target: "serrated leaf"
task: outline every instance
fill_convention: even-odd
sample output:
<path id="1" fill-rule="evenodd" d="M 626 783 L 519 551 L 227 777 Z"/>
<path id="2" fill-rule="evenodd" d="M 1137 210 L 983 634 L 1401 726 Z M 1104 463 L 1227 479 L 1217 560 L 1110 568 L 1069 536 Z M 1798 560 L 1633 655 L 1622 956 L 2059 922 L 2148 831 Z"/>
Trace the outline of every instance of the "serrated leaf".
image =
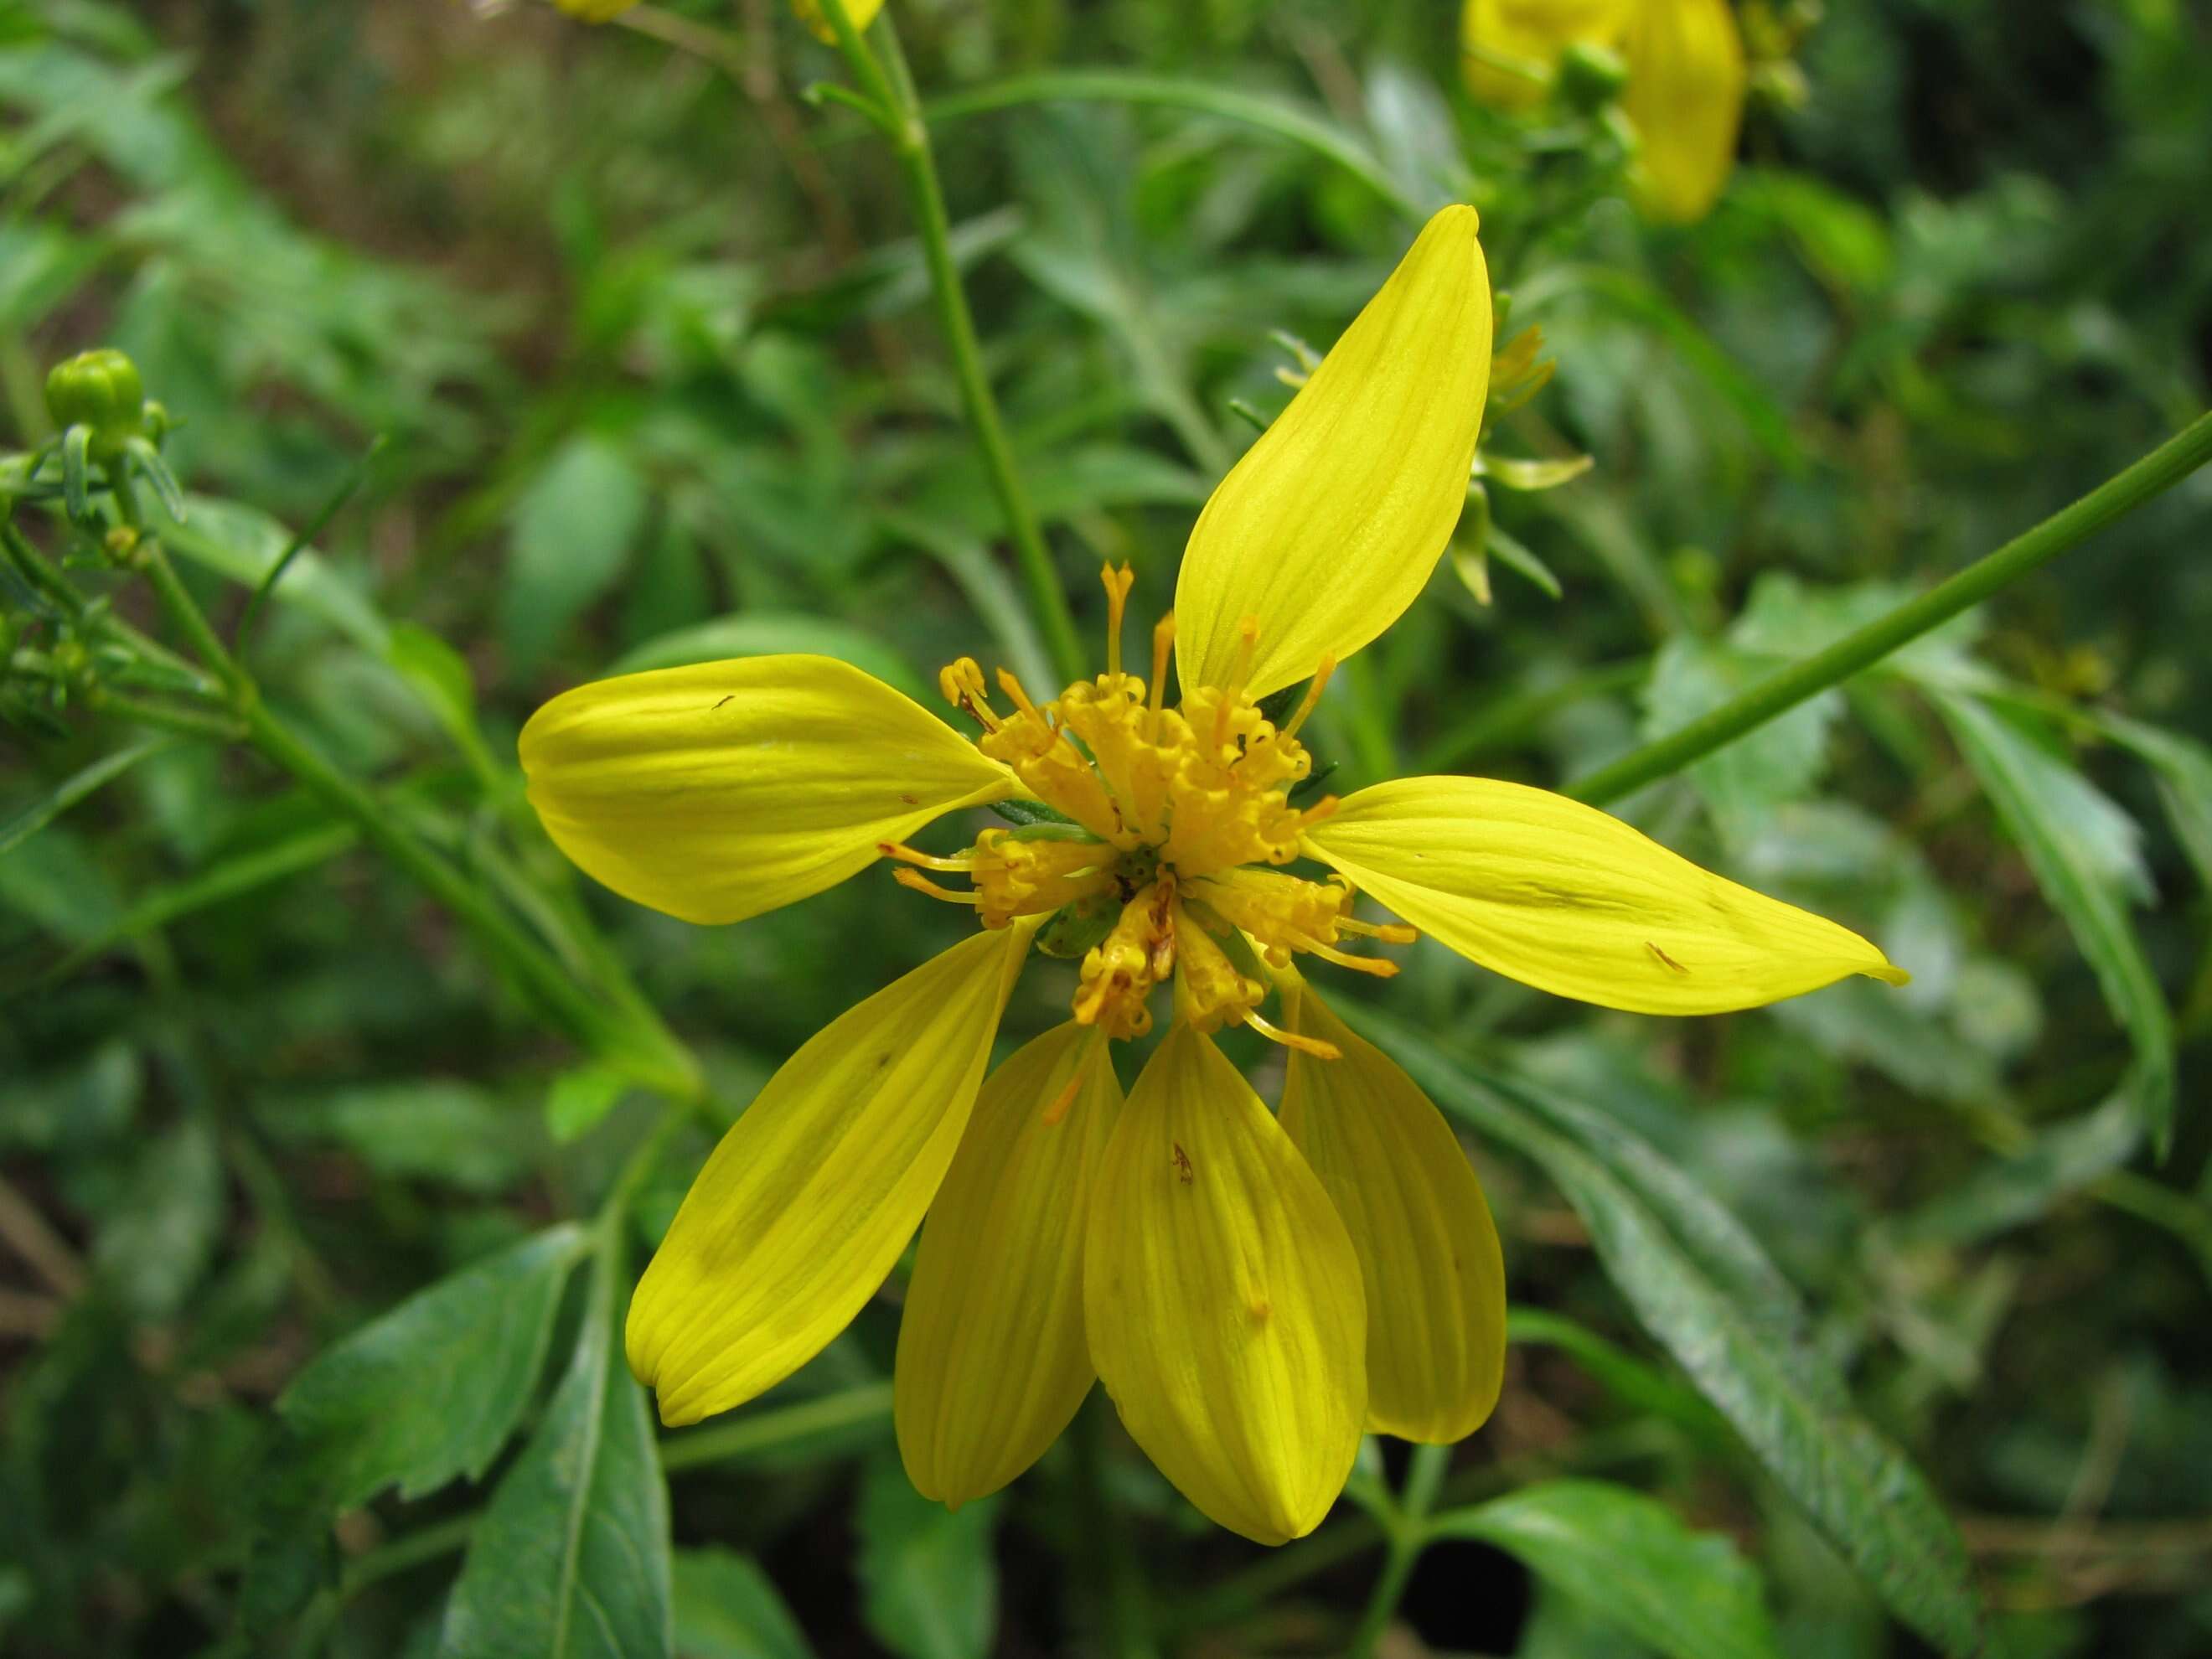
<path id="1" fill-rule="evenodd" d="M 1725 1535 L 1692 1533 L 1665 1504 L 1624 1486 L 1595 1480 L 1561 1480 L 1534 1486 L 1474 1508 L 1437 1516 L 1428 1524 L 1431 1534 L 1489 1542 L 1520 1558 L 1540 1578 L 1583 1601 L 1604 1621 L 1675 1659 L 1777 1659 L 1779 1650 L 1763 1601 L 1759 1577 Z"/>
<path id="2" fill-rule="evenodd" d="M 994 1650 L 999 1580 L 991 1544 L 999 1500 L 989 1497 L 950 1510 L 915 1492 L 896 1455 L 886 1450 L 870 1459 L 864 1474 L 858 1519 L 860 1542 L 857 1567 L 865 1595 L 863 1615 L 871 1632 L 904 1659 L 983 1659 Z"/>
<path id="3" fill-rule="evenodd" d="M 717 1547 L 677 1551 L 673 1561 L 674 1629 L 677 1650 L 686 1659 L 813 1659 L 813 1650 L 773 1583 L 754 1559 Z"/>
<path id="4" fill-rule="evenodd" d="M 571 439 L 556 452 L 519 497 L 512 520 L 512 551 L 499 608 L 500 635 L 521 667 L 533 667 L 544 659 L 574 618 L 615 584 L 644 523 L 648 501 L 645 481 L 626 453 L 603 438 L 584 434 Z"/>
<path id="5" fill-rule="evenodd" d="M 2162 801 L 2176 836 L 2208 894 L 2212 892 L 2212 749 L 2183 735 L 2137 720 L 2110 714 L 2096 717 L 2099 727 L 2153 767 Z"/>
<path id="6" fill-rule="evenodd" d="M 534 1392 L 568 1276 L 587 1242 L 581 1228 L 564 1223 L 434 1284 L 327 1349 L 298 1375 L 278 1401 L 278 1411 L 304 1448 L 314 1480 L 333 1507 L 354 1507 L 390 1485 L 412 1500 L 459 1476 L 479 1480 L 504 1444 Z"/>
<path id="7" fill-rule="evenodd" d="M 913 666 L 896 652 L 862 629 L 830 619 L 801 613 L 754 611 L 726 616 L 657 636 L 626 652 L 607 672 L 613 675 L 745 657 L 793 653 L 826 656 L 851 664 L 919 701 L 928 696 Z"/>
<path id="8" fill-rule="evenodd" d="M 2166 999 L 2127 915 L 2127 898 L 2148 892 L 2132 820 L 2079 774 L 2039 748 L 1975 698 L 1939 693 L 1935 699 L 1963 755 L 1989 794 L 2010 838 L 2022 849 L 2039 889 L 2063 921 L 2096 975 L 2106 1000 L 2134 1045 L 2135 1060 L 2125 1091 L 2156 1151 L 2163 1158 L 2172 1135 L 2175 1085 L 2174 1037 Z"/>
<path id="9" fill-rule="evenodd" d="M 97 758 L 21 808 L 13 817 L 0 824 L 0 858 L 61 815 L 144 759 L 174 745 L 176 738 L 166 735 L 149 738 Z"/>
<path id="10" fill-rule="evenodd" d="M 1601 1263 L 1637 1316 L 1842 1555 L 1898 1617 L 1949 1654 L 1972 1654 L 1981 1640 L 1980 1615 L 1959 1535 L 1918 1470 L 1853 1408 L 1841 1376 L 1808 1339 L 1804 1306 L 1741 1224 L 1650 1145 L 1606 1115 L 1522 1082 L 1481 1075 L 1407 1027 L 1363 1008 L 1345 1013 L 1396 1059 L 1450 1117 L 1515 1146 L 1543 1167 L 1585 1222 Z"/>
<path id="11" fill-rule="evenodd" d="M 501 1480 L 473 1537 L 447 1607 L 439 1652 L 441 1659 L 668 1659 L 673 1650 L 668 1504 L 644 1394 L 629 1374 L 617 1342 L 611 1264 L 603 1261 L 594 1267 L 593 1290 L 568 1370 L 522 1455 Z"/>

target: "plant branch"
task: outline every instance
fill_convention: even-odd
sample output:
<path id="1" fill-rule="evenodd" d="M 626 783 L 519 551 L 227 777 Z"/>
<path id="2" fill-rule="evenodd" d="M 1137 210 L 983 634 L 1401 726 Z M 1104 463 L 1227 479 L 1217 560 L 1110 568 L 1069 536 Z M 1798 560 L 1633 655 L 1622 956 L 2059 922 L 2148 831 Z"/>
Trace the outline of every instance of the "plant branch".
<path id="1" fill-rule="evenodd" d="M 2212 413 L 2206 413 L 2141 459 L 2040 524 L 1926 592 L 1789 668 L 1782 670 L 1705 715 L 1567 786 L 1563 793 L 1577 800 L 1601 805 L 1679 771 L 1830 687 L 1842 683 L 2031 573 L 2185 477 L 2212 458 Z"/>

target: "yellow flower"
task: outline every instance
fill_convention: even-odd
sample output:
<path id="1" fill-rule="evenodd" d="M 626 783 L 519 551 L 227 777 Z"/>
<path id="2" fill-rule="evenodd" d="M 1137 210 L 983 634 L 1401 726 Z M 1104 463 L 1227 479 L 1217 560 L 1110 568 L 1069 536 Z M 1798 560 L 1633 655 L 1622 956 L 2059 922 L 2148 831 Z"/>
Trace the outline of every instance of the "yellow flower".
<path id="1" fill-rule="evenodd" d="M 1467 0 L 1461 23 L 1464 72 L 1470 91 L 1481 100 L 1506 110 L 1525 110 L 1542 101 L 1563 52 L 1576 42 L 1617 48 L 1627 62 L 1628 81 L 1621 106 L 1641 141 L 1635 179 L 1639 199 L 1652 217 L 1685 222 L 1704 216 L 1717 198 L 1731 170 L 1747 80 L 1742 40 L 1728 0 Z"/>
<path id="2" fill-rule="evenodd" d="M 793 9 L 799 18 L 825 44 L 836 44 L 836 33 L 821 9 L 819 0 L 793 0 Z M 844 9 L 855 31 L 865 31 L 882 8 L 884 0 L 844 0 Z"/>
<path id="3" fill-rule="evenodd" d="M 1109 571 L 1107 671 L 1039 705 L 1014 678 L 960 659 L 941 676 L 945 696 L 981 729 L 973 740 L 856 668 L 811 655 L 761 658 L 633 675 L 577 688 L 538 710 L 520 738 L 530 798 L 555 842 L 582 868 L 629 897 L 696 922 L 729 922 L 807 896 L 885 857 L 902 885 L 975 908 L 981 931 L 854 1007 L 805 1045 L 768 1084 L 703 1168 L 634 1297 L 626 1336 L 630 1363 L 672 1425 L 737 1407 L 798 1370 L 873 1296 L 927 1212 L 898 1342 L 894 1419 L 907 1469 L 921 1492 L 956 1504 L 1003 1486 L 1042 1454 L 1100 1376 L 1133 1437 L 1203 1512 L 1247 1537 L 1277 1543 L 1311 1530 L 1336 1498 L 1365 1430 L 1448 1442 L 1480 1425 L 1499 1391 L 1505 1311 L 1499 1248 L 1477 1180 L 1437 1111 L 1400 1067 L 1339 1022 L 1298 972 L 1299 956 L 1381 976 L 1396 964 L 1349 946 L 1411 942 L 1416 926 L 1483 965 L 1571 998 L 1649 1012 L 1704 1013 L 1761 1004 L 1856 973 L 1902 981 L 1876 947 L 1841 927 L 1703 872 L 1601 812 L 1531 787 L 1466 777 L 1413 778 L 1307 801 L 1311 761 L 1297 734 L 1335 663 L 1379 635 L 1416 599 L 1443 551 L 1466 495 L 1492 357 L 1492 302 L 1473 210 L 1440 212 L 1285 411 L 1223 482 L 1194 526 L 1146 678 L 1122 671 L 1119 644 L 1131 573 Z M 1070 1018 L 985 1076 L 1000 1014 L 1031 949 L 1075 961 Z M 1224 1024 L 1244 1024 L 1291 1049 L 1280 1115 L 1271 1115 L 1212 1039 Z M 986 830 L 949 857 L 914 850 L 905 839 L 945 812 L 1003 801 L 1023 827 Z M 1109 1044 L 1149 1030 L 1156 991 L 1168 992 L 1171 1024 L 1125 1103 Z M 1257 701 L 1304 680 L 1303 700 L 1279 725 Z M 1352 913 L 1363 890 L 1413 925 L 1375 923 Z M 1164 695 L 1172 653 L 1182 697 Z"/>

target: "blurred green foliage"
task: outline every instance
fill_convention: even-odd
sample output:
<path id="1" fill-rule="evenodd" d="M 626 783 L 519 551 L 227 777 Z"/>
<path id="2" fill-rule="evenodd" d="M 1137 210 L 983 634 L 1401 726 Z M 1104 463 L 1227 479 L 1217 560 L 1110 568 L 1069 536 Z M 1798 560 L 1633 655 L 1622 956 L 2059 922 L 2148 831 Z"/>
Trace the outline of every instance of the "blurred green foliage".
<path id="1" fill-rule="evenodd" d="M 2211 476 L 2198 475 L 1993 605 L 1620 807 L 1670 845 L 1869 932 L 1916 975 L 1901 994 L 1856 981 L 1761 1013 L 1671 1025 L 1565 1006 L 1422 945 L 1378 1018 L 1472 1143 L 1505 1237 L 1518 1338 L 1497 1419 L 1455 1455 L 1400 1616 L 1427 1651 L 1899 1656 L 1974 1640 L 1936 1502 L 1958 1520 L 1996 1655 L 2184 1656 L 2212 1648 L 2212 1233 L 2201 1098 L 2212 1053 Z M 658 1604 L 686 1656 L 1340 1651 L 1372 1581 L 1393 1447 L 1316 1539 L 1269 1557 L 1200 1524 L 1100 1410 L 1010 1492 L 948 1516 L 901 1478 L 886 1414 L 896 1285 L 819 1360 L 757 1408 L 659 1449 L 599 1315 L 625 1291 L 584 1226 L 653 1116 L 624 1066 L 548 1036 L 529 999 L 348 821 L 253 756 L 8 683 L 0 857 L 0 1644 L 25 1654 L 471 1653 L 471 1631 L 542 1632 L 602 1596 L 607 1652 L 652 1651 Z M 696 930 L 586 890 L 534 832 L 511 769 L 514 731 L 544 695 L 609 671 L 791 649 L 836 654 L 916 692 L 961 652 L 1052 682 L 929 311 L 927 278 L 891 162 L 849 113 L 799 98 L 839 64 L 779 6 L 697 0 L 590 31 L 539 5 L 17 2 L 0 14 L 0 384 L 15 450 L 46 443 L 45 368 L 89 345 L 124 348 L 179 425 L 165 455 L 196 495 L 167 543 L 225 623 L 325 506 L 361 483 L 270 592 L 250 660 L 287 718 L 589 981 L 605 950 L 703 1060 L 723 1119 L 825 1021 L 957 934 L 872 875 L 738 928 Z M 1164 611 L 1192 513 L 1284 393 L 1281 332 L 1325 345 L 1437 202 L 1474 200 L 1513 328 L 1538 324 L 1556 376 L 1491 436 L 1488 513 L 1404 623 L 1352 665 L 1310 730 L 1339 790 L 1410 768 L 1571 779 L 1838 637 L 2085 491 L 2203 409 L 2212 374 L 2212 21 L 2185 0 L 1899 0 L 1832 8 L 1798 54 L 1808 96 L 1754 103 L 1735 180 L 1705 223 L 1651 228 L 1621 198 L 1617 137 L 1571 110 L 1513 123 L 1465 99 L 1444 8 L 1407 4 L 890 0 L 935 122 L 961 264 L 1028 487 L 1086 622 L 1101 559 L 1134 562 L 1139 617 Z M 708 1143 L 695 1127 L 639 1174 L 638 1223 L 656 1236 Z M 588 1519 L 575 1581 L 531 1602 L 543 1510 Z M 1182 92 L 1066 98 L 1033 77 L 1079 66 Z M 1514 489 L 1514 459 L 1597 463 L 1556 489 Z M 1034 975 L 1008 1016 L 1008 1046 L 1054 1017 Z M 2167 1158 L 2144 1134 L 2179 1103 Z M 142 626 L 141 595 L 90 574 Z"/>

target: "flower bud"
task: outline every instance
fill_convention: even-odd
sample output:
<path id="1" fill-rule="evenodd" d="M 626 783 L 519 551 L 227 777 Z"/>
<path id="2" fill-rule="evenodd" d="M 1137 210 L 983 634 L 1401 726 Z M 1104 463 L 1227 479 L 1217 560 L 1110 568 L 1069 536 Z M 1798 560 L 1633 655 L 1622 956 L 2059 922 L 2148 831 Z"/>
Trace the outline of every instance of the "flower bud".
<path id="1" fill-rule="evenodd" d="M 825 44 L 836 45 L 837 37 L 818 0 L 793 0 L 793 9 L 799 18 Z M 882 8 L 883 0 L 844 0 L 844 9 L 855 31 L 865 31 Z"/>
<path id="2" fill-rule="evenodd" d="M 143 381 L 136 366 L 122 351 L 104 348 L 82 353 L 55 366 L 47 377 L 45 393 L 49 414 L 63 429 L 82 424 L 92 433 L 91 449 L 101 459 L 119 452 L 128 440 L 144 434 L 146 402 Z"/>
<path id="3" fill-rule="evenodd" d="M 1556 87 L 1566 105 L 1583 114 L 1595 114 L 1617 100 L 1628 80 L 1628 66 L 1621 56 L 1609 46 L 1592 41 L 1571 42 L 1560 54 L 1556 74 Z"/>

